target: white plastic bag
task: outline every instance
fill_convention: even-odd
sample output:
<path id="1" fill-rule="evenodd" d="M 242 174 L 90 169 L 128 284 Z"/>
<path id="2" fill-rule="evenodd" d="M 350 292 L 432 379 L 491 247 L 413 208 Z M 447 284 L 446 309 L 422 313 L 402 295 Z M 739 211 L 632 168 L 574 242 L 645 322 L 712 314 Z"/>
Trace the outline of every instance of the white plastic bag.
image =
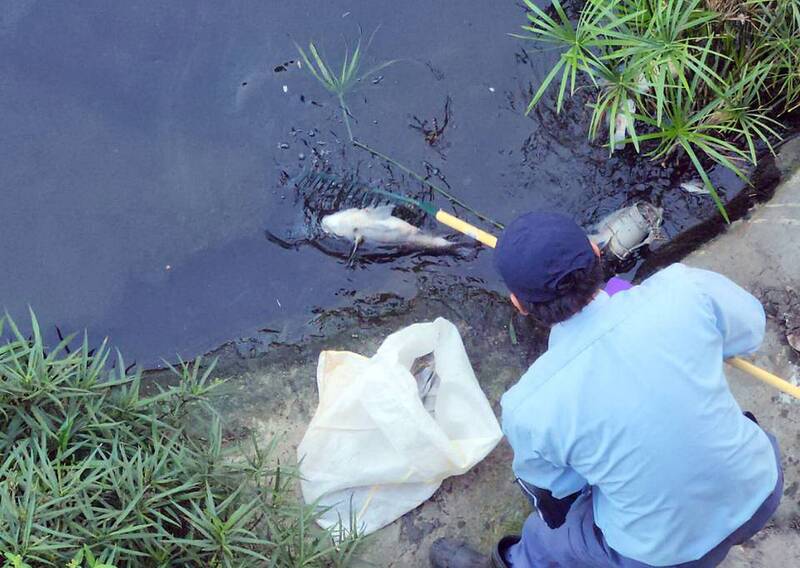
<path id="1" fill-rule="evenodd" d="M 347 528 L 351 520 L 364 535 L 390 523 L 428 499 L 446 477 L 463 474 L 485 457 L 501 439 L 502 434 L 495 416 L 477 381 L 456 327 L 444 318 L 437 318 L 434 322 L 415 324 L 388 336 L 372 359 L 348 352 L 324 351 L 319 356 L 317 379 L 320 399 L 318 408 L 298 448 L 303 495 L 307 503 L 316 502 L 330 509 L 321 516 L 320 525 L 329 527 L 341 522 Z M 410 371 L 415 360 L 432 352 L 437 378 L 432 387 L 429 373 L 423 377 L 427 384 L 419 384 Z M 426 410 L 420 393 L 434 397 Z"/>

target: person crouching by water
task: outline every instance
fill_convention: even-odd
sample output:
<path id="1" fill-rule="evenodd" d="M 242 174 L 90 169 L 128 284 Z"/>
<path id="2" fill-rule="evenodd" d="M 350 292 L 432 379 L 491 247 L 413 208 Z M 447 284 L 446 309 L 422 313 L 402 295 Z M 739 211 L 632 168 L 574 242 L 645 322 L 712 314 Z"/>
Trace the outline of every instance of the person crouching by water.
<path id="1" fill-rule="evenodd" d="M 599 252 L 575 222 L 557 213 L 528 213 L 515 220 L 501 235 L 495 253 L 495 265 L 511 293 L 511 300 L 518 311 L 551 327 L 548 349 L 502 398 L 502 426 L 514 452 L 513 469 L 519 485 L 537 510 L 525 522 L 521 535 L 504 537 L 494 548 L 491 561 L 456 540 L 440 539 L 431 548 L 430 559 L 435 568 L 456 568 L 494 565 L 499 568 L 680 566 L 695 568 L 717 566 L 733 546 L 743 543 L 763 527 L 779 506 L 783 483 L 779 450 L 775 437 L 761 429 L 752 415 L 741 411 L 728 386 L 723 368 L 724 358 L 756 351 L 765 333 L 765 313 L 757 300 L 725 276 L 675 263 L 632 288 L 609 296 L 603 289 Z"/>

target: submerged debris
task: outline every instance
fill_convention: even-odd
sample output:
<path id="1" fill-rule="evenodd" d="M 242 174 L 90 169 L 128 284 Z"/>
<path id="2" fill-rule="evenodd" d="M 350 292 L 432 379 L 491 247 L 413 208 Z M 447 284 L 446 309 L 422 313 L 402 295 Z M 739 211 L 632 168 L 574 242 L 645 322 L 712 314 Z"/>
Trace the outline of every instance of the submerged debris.
<path id="1" fill-rule="evenodd" d="M 710 195 L 710 190 L 706 187 L 702 181 L 698 180 L 690 180 L 692 181 L 681 183 L 680 188 L 685 191 L 689 193 L 703 195 Z"/>
<path id="2" fill-rule="evenodd" d="M 660 229 L 663 219 L 663 210 L 646 202 L 638 202 L 633 205 L 616 211 L 610 214 L 594 227 L 593 233 L 589 237 L 599 248 L 608 250 L 620 260 L 624 260 L 635 250 L 648 244 L 657 239 L 662 238 Z"/>
<path id="3" fill-rule="evenodd" d="M 274 67 L 273 72 L 275 73 L 279 73 L 287 71 L 290 66 L 297 63 L 299 68 L 299 61 L 292 60 L 288 60 Z"/>
<path id="4" fill-rule="evenodd" d="M 444 113 L 442 118 L 433 117 L 430 122 L 427 120 L 420 120 L 417 116 L 412 116 L 413 122 L 410 126 L 415 129 L 423 133 L 426 143 L 431 146 L 435 146 L 440 140 L 451 119 L 451 98 L 447 95 L 444 106 Z"/>

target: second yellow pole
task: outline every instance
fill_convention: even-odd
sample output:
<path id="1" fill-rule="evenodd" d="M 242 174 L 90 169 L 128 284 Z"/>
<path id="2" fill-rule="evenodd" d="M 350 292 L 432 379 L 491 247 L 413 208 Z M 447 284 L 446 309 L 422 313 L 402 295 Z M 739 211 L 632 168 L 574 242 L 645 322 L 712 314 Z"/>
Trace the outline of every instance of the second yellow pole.
<path id="1" fill-rule="evenodd" d="M 753 364 L 738 357 L 734 357 L 725 361 L 730 365 L 770 385 L 779 390 L 800 400 L 800 387 L 793 384 Z M 474 239 L 491 248 L 496 248 L 497 242 L 497 237 L 462 220 L 442 210 L 437 210 L 435 217 L 441 223 Z"/>

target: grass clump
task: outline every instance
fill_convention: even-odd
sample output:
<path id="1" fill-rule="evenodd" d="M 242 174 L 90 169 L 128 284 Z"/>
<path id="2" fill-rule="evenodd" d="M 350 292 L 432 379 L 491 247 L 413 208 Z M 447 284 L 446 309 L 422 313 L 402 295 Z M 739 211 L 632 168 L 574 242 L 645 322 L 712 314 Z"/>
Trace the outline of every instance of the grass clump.
<path id="1" fill-rule="evenodd" d="M 271 566 L 280 567 L 344 566 L 357 545 L 357 536 L 346 539 L 314 527 L 317 508 L 300 503 L 295 492 L 296 472 L 270 459 L 274 443 L 263 449 L 255 442 L 232 458 L 223 447 L 222 424 L 208 401 L 221 382 L 212 379 L 213 365 L 204 366 L 201 360 L 175 366 L 176 383 L 144 394 L 140 374 L 126 371 L 121 358 L 109 366 L 110 353 L 105 343 L 91 351 L 86 338 L 72 351 L 70 338 L 47 350 L 34 316 L 31 336 L 25 336 L 9 317 L 0 320 L 0 337 L 7 338 L 0 348 L 0 457 L 0 552 L 9 567 L 105 568 L 186 566 L 209 567 Z"/>
<path id="2" fill-rule="evenodd" d="M 746 181 L 743 165 L 757 163 L 756 145 L 760 142 L 772 151 L 782 125 L 775 119 L 800 106 L 800 0 L 587 0 L 582 3 L 576 23 L 570 18 L 559 0 L 553 0 L 551 11 L 542 10 L 531 0 L 525 0 L 529 21 L 519 37 L 549 44 L 562 50 L 559 58 L 533 95 L 528 108 L 529 113 L 552 84 L 558 84 L 557 108 L 560 112 L 565 96 L 574 94 L 580 77 L 587 78 L 595 92 L 589 136 L 605 131 L 611 151 L 627 141 L 656 160 L 688 157 L 726 221 L 728 215 L 706 171 L 712 162 L 725 166 Z"/>
<path id="3" fill-rule="evenodd" d="M 295 45 L 307 69 L 324 88 L 337 97 L 341 108 L 350 141 L 354 139 L 350 120 L 350 113 L 345 100 L 345 95 L 349 93 L 364 80 L 396 62 L 396 60 L 386 61 L 367 71 L 362 73 L 363 53 L 360 36 L 352 53 L 346 48 L 344 57 L 338 72 L 323 58 L 315 44 L 310 42 L 308 48 L 308 54 L 297 42 Z M 371 36 L 367 46 L 372 42 Z"/>

